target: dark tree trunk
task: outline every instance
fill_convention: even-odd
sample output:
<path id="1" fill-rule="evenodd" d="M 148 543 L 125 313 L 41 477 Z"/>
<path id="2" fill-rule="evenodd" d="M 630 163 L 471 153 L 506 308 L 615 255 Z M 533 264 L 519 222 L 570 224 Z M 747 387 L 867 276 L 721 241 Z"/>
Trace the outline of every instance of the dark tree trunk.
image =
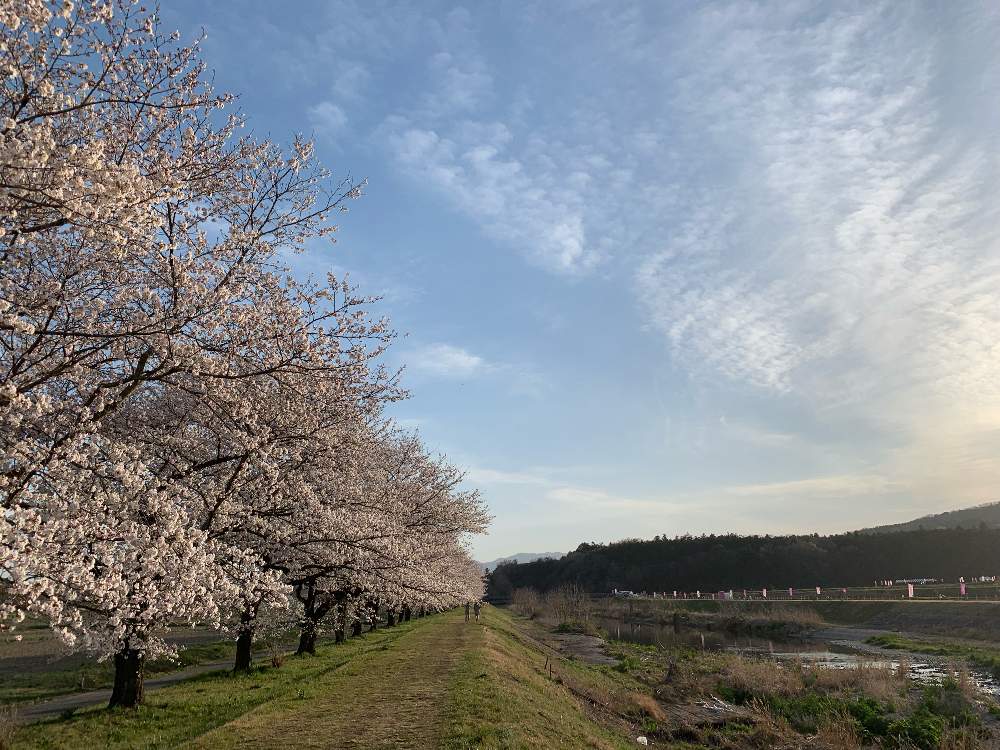
<path id="1" fill-rule="evenodd" d="M 252 646 L 254 635 L 253 621 L 255 612 L 255 608 L 246 609 L 241 615 L 240 624 L 236 645 L 234 672 L 249 672 L 252 665 Z"/>
<path id="2" fill-rule="evenodd" d="M 371 632 L 377 630 L 379 619 L 379 605 L 377 600 L 371 600 L 369 603 L 369 607 L 372 613 L 371 618 L 369 631 Z"/>
<path id="3" fill-rule="evenodd" d="M 353 621 L 351 637 L 358 637 L 362 635 L 362 622 L 360 618 L 357 618 Z"/>
<path id="4" fill-rule="evenodd" d="M 386 626 L 391 627 L 396 624 L 395 611 L 391 609 L 388 609 L 386 615 Z"/>
<path id="5" fill-rule="evenodd" d="M 305 586 L 297 586 L 297 597 L 303 602 L 304 612 L 298 647 L 295 655 L 315 654 L 317 616 L 315 587 L 312 582 Z"/>
<path id="6" fill-rule="evenodd" d="M 301 655 L 308 654 L 315 655 L 316 639 L 316 630 L 314 622 L 308 619 L 304 621 L 300 634 L 300 638 L 296 654 Z"/>
<path id="7" fill-rule="evenodd" d="M 335 626 L 334 624 L 335 634 L 335 643 L 340 644 L 346 640 L 346 628 L 347 606 L 346 602 L 343 597 L 338 597 L 339 601 L 335 605 L 334 610 Z"/>
<path id="8" fill-rule="evenodd" d="M 130 708 L 136 708 L 142 703 L 144 691 L 143 673 L 144 657 L 142 652 L 126 647 L 114 655 L 114 663 L 115 669 L 113 690 L 109 704 L 109 708 L 121 707 Z"/>
<path id="9" fill-rule="evenodd" d="M 252 653 L 253 631 L 249 626 L 245 626 L 240 631 L 236 641 L 236 652 L 235 657 L 234 672 L 249 672 L 252 665 Z"/>

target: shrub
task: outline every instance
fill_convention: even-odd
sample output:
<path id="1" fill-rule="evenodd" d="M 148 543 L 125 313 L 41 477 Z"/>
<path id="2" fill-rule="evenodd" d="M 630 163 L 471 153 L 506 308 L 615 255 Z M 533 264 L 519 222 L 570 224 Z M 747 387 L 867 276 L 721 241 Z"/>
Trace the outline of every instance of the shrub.
<path id="1" fill-rule="evenodd" d="M 538 592 L 531 588 L 520 588 L 513 591 L 511 601 L 514 611 L 523 616 L 533 619 L 541 615 L 543 607 L 542 603 L 542 599 Z"/>

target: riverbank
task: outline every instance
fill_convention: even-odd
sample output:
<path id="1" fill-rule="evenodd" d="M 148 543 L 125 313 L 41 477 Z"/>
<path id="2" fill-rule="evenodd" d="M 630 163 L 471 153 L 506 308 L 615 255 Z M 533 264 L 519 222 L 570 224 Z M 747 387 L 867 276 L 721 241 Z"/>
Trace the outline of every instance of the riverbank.
<path id="1" fill-rule="evenodd" d="M 260 667 L 245 677 L 219 671 L 150 692 L 145 705 L 136 711 L 110 711 L 96 705 L 67 716 L 17 729 L 9 741 L 12 748 L 268 748 L 281 747 L 366 748 L 524 748 L 591 747 L 612 750 L 634 746 L 631 723 L 615 708 L 608 708 L 610 696 L 629 696 L 633 682 L 623 673 L 563 657 L 533 637 L 529 629 L 506 612 L 487 607 L 480 623 L 465 623 L 461 612 L 450 612 L 383 629 L 338 645 L 322 645 L 316 657 L 289 657 L 280 668 Z"/>
<path id="2" fill-rule="evenodd" d="M 788 623 L 794 631 L 799 625 L 826 623 L 875 630 L 892 631 L 1000 643 L 1000 603 L 984 601 L 885 600 L 869 601 L 848 601 L 829 599 L 782 601 L 771 602 L 762 600 L 744 601 L 650 599 L 612 600 L 595 602 L 595 611 L 611 616 L 627 616 L 631 621 L 670 623 L 674 612 L 680 612 L 692 617 L 709 614 L 712 618 L 746 618 Z"/>

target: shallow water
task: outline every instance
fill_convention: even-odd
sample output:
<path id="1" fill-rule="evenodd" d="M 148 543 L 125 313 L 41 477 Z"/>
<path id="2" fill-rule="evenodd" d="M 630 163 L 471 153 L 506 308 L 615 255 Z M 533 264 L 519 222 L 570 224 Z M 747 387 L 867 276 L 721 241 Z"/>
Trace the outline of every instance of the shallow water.
<path id="1" fill-rule="evenodd" d="M 930 684 L 939 683 L 947 677 L 958 678 L 958 672 L 942 665 L 923 662 L 903 661 L 873 657 L 869 654 L 826 651 L 775 652 L 766 655 L 780 661 L 799 661 L 804 664 L 821 668 L 838 669 L 856 669 L 862 664 L 867 668 L 882 668 L 897 671 L 905 664 L 908 677 L 916 682 Z M 990 674 L 975 670 L 968 670 L 969 677 L 980 692 L 995 696 L 1000 695 L 1000 683 Z"/>
<path id="2" fill-rule="evenodd" d="M 770 658 L 781 661 L 800 661 L 811 666 L 833 669 L 851 669 L 863 664 L 868 667 L 898 670 L 905 663 L 908 677 L 916 682 L 930 684 L 940 682 L 947 677 L 956 677 L 958 673 L 940 664 L 923 661 L 891 659 L 851 650 L 849 645 L 834 643 L 824 644 L 806 640 L 788 641 L 747 636 L 733 636 L 723 632 L 682 628 L 675 634 L 672 625 L 627 622 L 610 618 L 597 618 L 596 623 L 613 639 L 636 643 L 666 647 L 691 647 L 714 651 L 727 651 L 760 658 Z M 989 695 L 1000 696 L 1000 681 L 984 671 L 969 670 L 970 677 L 979 690 Z"/>

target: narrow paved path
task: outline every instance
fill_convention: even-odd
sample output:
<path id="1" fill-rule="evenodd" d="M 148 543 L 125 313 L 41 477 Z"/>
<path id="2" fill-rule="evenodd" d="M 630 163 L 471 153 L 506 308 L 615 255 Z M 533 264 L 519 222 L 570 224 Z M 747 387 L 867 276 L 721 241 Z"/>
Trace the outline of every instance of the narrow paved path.
<path id="1" fill-rule="evenodd" d="M 268 703 L 198 738 L 189 747 L 216 750 L 227 748 L 287 748 L 332 749 L 437 748 L 443 733 L 451 679 L 465 654 L 483 637 L 484 625 L 465 623 L 463 614 L 458 610 L 435 617 L 433 622 L 403 634 L 390 645 L 370 649 L 334 671 L 325 674 L 304 689 L 300 696 Z"/>
<path id="2" fill-rule="evenodd" d="M 67 711 L 76 710 L 98 704 L 107 704 L 111 696 L 111 688 L 90 691 L 71 693 L 47 700 L 33 703 L 25 703 L 15 704 L 17 720 L 21 723 L 30 723 L 60 715 Z M 233 660 L 229 659 L 204 663 L 155 677 L 146 679 L 144 685 L 146 692 L 153 692 L 157 689 L 210 672 L 231 668 Z"/>

